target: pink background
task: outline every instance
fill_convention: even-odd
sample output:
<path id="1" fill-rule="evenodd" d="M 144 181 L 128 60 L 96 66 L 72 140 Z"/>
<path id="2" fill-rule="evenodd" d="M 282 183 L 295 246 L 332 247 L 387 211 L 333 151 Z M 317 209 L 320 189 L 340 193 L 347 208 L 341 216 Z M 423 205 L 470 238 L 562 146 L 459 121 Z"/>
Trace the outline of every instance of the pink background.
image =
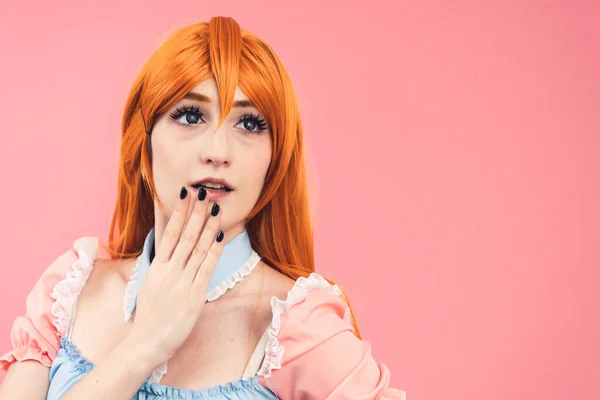
<path id="1" fill-rule="evenodd" d="M 353 296 L 364 337 L 372 343 L 375 357 L 390 367 L 394 386 L 407 390 L 409 399 L 600 399 L 600 302 L 596 293 L 599 279 L 600 167 L 600 6 L 594 1 L 300 1 L 114 1 L 93 5 L 80 1 L 3 1 L 0 5 L 0 105 L 1 113 L 0 162 L 2 239 L 0 349 L 8 350 L 11 320 L 24 310 L 24 298 L 43 269 L 78 236 L 91 234 L 106 237 L 115 194 L 116 162 L 121 114 L 127 90 L 142 63 L 171 28 L 218 14 L 235 17 L 242 26 L 267 39 L 287 66 L 297 90 L 318 179 L 317 254 L 320 271 L 336 279 Z"/>

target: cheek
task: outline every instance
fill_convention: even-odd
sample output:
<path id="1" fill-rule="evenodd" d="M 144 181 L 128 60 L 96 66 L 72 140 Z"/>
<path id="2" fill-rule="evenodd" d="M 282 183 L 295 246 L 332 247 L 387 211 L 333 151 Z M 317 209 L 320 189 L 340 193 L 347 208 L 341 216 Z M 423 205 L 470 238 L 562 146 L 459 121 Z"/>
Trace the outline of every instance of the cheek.
<path id="1" fill-rule="evenodd" d="M 152 138 L 152 165 L 154 181 L 157 193 L 163 202 L 178 194 L 180 189 L 181 184 L 183 184 L 182 177 L 185 177 L 186 166 L 190 164 L 186 159 L 186 155 L 176 148 L 172 141 L 165 140 L 164 137 L 158 135 Z M 178 157 L 173 157 L 173 154 L 178 154 Z"/>
<path id="2" fill-rule="evenodd" d="M 242 171 L 240 178 L 244 183 L 245 188 L 248 198 L 246 198 L 252 202 L 256 202 L 263 188 L 265 179 L 271 160 L 271 152 L 270 147 L 261 149 L 257 149 L 251 153 L 246 152 L 245 156 L 240 158 L 241 163 L 239 171 Z"/>
<path id="3" fill-rule="evenodd" d="M 258 182 L 264 181 L 268 169 L 271 161 L 271 150 L 270 145 L 269 147 L 255 153 L 246 166 L 247 170 L 252 172 L 252 179 L 255 183 Z"/>
<path id="4" fill-rule="evenodd" d="M 173 157 L 169 157 L 170 152 L 169 149 L 162 145 L 157 143 L 157 144 L 153 146 L 153 155 L 152 160 L 153 170 L 155 178 L 157 185 L 159 185 L 166 180 L 166 178 L 170 175 L 172 170 L 176 169 L 176 165 L 172 165 L 176 162 Z"/>
<path id="5" fill-rule="evenodd" d="M 156 129 L 152 139 L 152 161 L 153 167 L 157 167 L 154 171 L 163 173 L 163 175 L 171 175 L 174 173 L 181 173 L 189 164 L 191 155 L 189 150 L 192 146 L 186 146 L 185 143 L 177 139 L 177 132 L 173 132 L 167 128 L 161 126 L 160 129 Z"/>

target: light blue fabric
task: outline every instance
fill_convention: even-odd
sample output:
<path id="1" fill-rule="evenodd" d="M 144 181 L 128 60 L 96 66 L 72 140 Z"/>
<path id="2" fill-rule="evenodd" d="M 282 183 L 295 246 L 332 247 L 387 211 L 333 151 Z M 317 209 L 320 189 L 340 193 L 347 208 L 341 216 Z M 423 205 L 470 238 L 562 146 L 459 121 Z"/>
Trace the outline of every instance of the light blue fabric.
<path id="1" fill-rule="evenodd" d="M 152 383 L 149 376 L 131 400 L 147 400 L 170 399 L 186 400 L 195 399 L 228 400 L 273 400 L 278 398 L 273 392 L 259 384 L 257 376 L 222 385 L 197 390 L 183 389 Z M 61 346 L 52 364 L 50 371 L 50 383 L 47 400 L 58 400 L 63 396 L 88 373 L 94 368 L 94 364 L 86 360 L 69 340 L 69 335 L 61 338 Z M 210 281 L 209 290 L 216 286 L 247 261 L 252 251 L 247 231 L 245 230 L 225 245 L 221 256 Z M 154 229 L 152 229 L 146 238 L 140 260 L 137 283 L 135 291 L 136 295 L 140 284 L 144 278 L 150 265 L 150 255 L 154 241 Z M 131 311 L 135 310 L 135 301 Z"/>

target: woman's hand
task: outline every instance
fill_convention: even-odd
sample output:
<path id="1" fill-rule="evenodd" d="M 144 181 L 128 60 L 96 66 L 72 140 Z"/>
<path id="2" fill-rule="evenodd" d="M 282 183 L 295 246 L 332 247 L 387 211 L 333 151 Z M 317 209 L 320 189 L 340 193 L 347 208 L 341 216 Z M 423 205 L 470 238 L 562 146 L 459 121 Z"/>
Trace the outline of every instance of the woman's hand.
<path id="1" fill-rule="evenodd" d="M 154 368 L 169 359 L 187 338 L 198 320 L 205 302 L 207 286 L 221 253 L 223 245 L 223 234 L 219 229 L 220 215 L 219 206 L 215 204 L 213 215 L 208 215 L 214 206 L 208 200 L 200 201 L 191 196 L 182 187 L 182 197 L 171 216 L 163 233 L 153 261 L 138 294 L 135 318 L 129 334 L 121 341 L 87 374 L 62 398 L 66 400 L 131 399 Z"/>
<path id="2" fill-rule="evenodd" d="M 223 246 L 223 232 L 219 230 L 219 226 L 221 215 L 218 204 L 209 202 L 204 188 L 199 188 L 198 197 L 190 195 L 186 189 L 182 188 L 179 201 L 168 222 L 163 233 L 153 261 L 138 294 L 136 312 L 130 336 L 131 342 L 140 344 L 146 348 L 150 363 L 158 365 L 168 360 L 188 337 L 199 318 L 206 299 L 206 292 L 211 275 L 220 257 Z"/>

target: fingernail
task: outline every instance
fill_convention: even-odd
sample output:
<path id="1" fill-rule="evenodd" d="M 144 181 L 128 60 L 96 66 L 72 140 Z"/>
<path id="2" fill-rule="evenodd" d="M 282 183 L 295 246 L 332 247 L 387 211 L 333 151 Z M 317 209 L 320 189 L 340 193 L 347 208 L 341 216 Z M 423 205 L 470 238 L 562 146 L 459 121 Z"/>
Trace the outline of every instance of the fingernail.
<path id="1" fill-rule="evenodd" d="M 182 187 L 180 193 L 180 199 L 185 199 L 187 195 L 187 189 L 184 187 Z"/>
<path id="2" fill-rule="evenodd" d="M 211 215 L 213 216 L 217 216 L 219 212 L 220 208 L 220 206 L 216 203 L 214 203 L 211 211 Z"/>
<path id="3" fill-rule="evenodd" d="M 224 232 L 221 230 L 220 230 L 217 235 L 216 240 L 217 242 L 221 242 L 224 238 Z"/>
<path id="4" fill-rule="evenodd" d="M 206 189 L 204 187 L 200 187 L 198 194 L 198 199 L 199 201 L 203 201 L 206 197 L 207 193 Z"/>

